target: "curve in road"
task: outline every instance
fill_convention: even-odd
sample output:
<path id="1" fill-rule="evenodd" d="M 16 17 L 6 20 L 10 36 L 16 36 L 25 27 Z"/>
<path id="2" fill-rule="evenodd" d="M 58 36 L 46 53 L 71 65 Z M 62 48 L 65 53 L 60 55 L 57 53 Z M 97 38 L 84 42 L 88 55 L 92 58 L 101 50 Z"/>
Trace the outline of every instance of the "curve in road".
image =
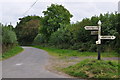
<path id="1" fill-rule="evenodd" d="M 25 50 L 21 53 L 13 57 L 6 60 L 2 61 L 2 77 L 5 78 L 65 78 L 65 76 L 60 75 L 50 72 L 45 69 L 45 65 L 49 64 L 48 63 L 49 56 L 47 52 L 43 50 L 31 47 L 23 47 L 24 49 Z"/>

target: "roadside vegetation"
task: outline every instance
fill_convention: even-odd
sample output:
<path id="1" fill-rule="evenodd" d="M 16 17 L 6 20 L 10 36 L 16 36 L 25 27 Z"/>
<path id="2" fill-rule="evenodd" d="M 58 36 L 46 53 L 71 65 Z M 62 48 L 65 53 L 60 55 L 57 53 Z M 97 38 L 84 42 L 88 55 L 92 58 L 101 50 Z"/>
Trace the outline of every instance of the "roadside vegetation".
<path id="1" fill-rule="evenodd" d="M 5 59 L 9 58 L 17 54 L 23 50 L 21 46 L 20 48 L 17 41 L 16 32 L 15 34 L 14 29 L 12 25 L 2 25 L 0 22 L 0 31 L 1 29 L 0 34 L 0 43 L 2 50 L 1 49 L 0 59 L 4 60 Z"/>
<path id="2" fill-rule="evenodd" d="M 19 46 L 16 46 L 12 48 L 6 52 L 2 55 L 2 60 L 7 59 L 18 54 L 19 53 L 23 51 L 23 48 Z"/>
<path id="3" fill-rule="evenodd" d="M 100 79 L 104 80 L 105 77 L 107 80 L 110 78 L 114 78 L 112 79 L 116 78 L 120 78 L 120 72 L 119 74 L 118 69 L 120 66 L 117 61 L 111 61 L 97 60 L 93 60 L 88 59 L 81 61 L 81 62 L 76 64 L 63 69 L 62 70 L 66 73 L 72 76 L 82 78 L 102 78 Z"/>
<path id="4" fill-rule="evenodd" d="M 99 79 L 104 80 L 115 79 L 115 80 L 119 78 L 120 78 L 119 68 L 120 66 L 119 61 L 117 59 L 118 55 L 119 57 L 118 53 L 112 52 L 105 53 L 107 52 L 101 53 L 102 59 L 103 60 L 97 60 L 97 52 L 80 52 L 76 50 L 61 49 L 45 47 L 35 46 L 33 46 L 33 47 L 45 50 L 46 51 L 51 55 L 55 57 L 51 62 L 52 62 L 52 63 L 51 67 L 52 66 L 50 70 L 52 69 L 53 71 L 54 73 L 54 71 L 63 72 L 67 74 L 76 78 L 81 78 L 81 79 L 85 78 L 86 80 L 86 78 L 93 79 Z M 109 58 L 108 57 L 112 59 L 108 60 L 104 60 L 105 58 Z M 112 57 L 116 57 L 116 60 L 113 60 Z"/>
<path id="5" fill-rule="evenodd" d="M 73 50 L 63 49 L 52 48 L 46 47 L 37 46 L 33 46 L 33 47 L 45 50 L 46 51 L 51 55 L 54 56 L 61 58 L 72 57 L 91 57 L 89 56 L 93 57 L 97 57 L 98 53 L 97 55 L 97 52 L 81 52 L 77 50 Z M 105 52 L 101 53 L 101 56 L 104 57 L 117 57 L 120 55 L 118 53 L 114 52 Z"/>

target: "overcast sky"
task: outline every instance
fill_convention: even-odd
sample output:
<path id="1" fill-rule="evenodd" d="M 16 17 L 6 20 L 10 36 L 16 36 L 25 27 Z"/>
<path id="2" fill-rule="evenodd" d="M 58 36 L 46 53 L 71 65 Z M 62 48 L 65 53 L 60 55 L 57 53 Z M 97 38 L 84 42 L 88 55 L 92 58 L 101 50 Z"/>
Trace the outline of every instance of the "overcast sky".
<path id="1" fill-rule="evenodd" d="M 118 10 L 118 1 L 120 0 L 88 0 L 90 1 L 86 0 L 58 0 L 60 1 L 56 0 L 38 0 L 36 4 L 25 14 L 24 14 L 36 0 L 0 0 L 0 22 L 4 24 L 9 24 L 11 23 L 14 27 L 16 24 L 16 22 L 19 22 L 18 18 L 21 18 L 28 15 L 34 15 L 43 16 L 42 11 L 46 10 L 47 8 L 47 6 L 49 6 L 53 3 L 61 4 L 70 11 L 71 14 L 73 14 L 73 19 L 72 17 L 71 22 L 81 21 L 84 18 L 88 18 L 95 15 L 99 15 L 101 13 L 114 12 Z"/>

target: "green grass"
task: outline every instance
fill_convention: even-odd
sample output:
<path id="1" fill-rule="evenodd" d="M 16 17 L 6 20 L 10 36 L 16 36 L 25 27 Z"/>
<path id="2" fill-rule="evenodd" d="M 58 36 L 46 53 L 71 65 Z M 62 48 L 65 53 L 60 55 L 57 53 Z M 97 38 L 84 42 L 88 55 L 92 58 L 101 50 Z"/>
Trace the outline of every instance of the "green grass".
<path id="1" fill-rule="evenodd" d="M 7 59 L 18 54 L 19 53 L 23 51 L 23 48 L 19 46 L 16 46 L 14 47 L 8 51 L 4 53 L 3 52 L 2 59 L 2 60 Z"/>
<path id="2" fill-rule="evenodd" d="M 67 57 L 77 56 L 78 57 L 86 57 L 90 56 L 97 57 L 97 52 L 80 52 L 76 50 L 60 49 L 53 48 L 43 47 L 37 46 L 33 46 L 33 47 L 41 49 L 46 50 L 50 55 L 60 57 L 62 58 Z M 100 54 L 102 55 L 100 56 L 105 57 L 118 57 L 118 54 L 114 52 L 109 52 L 111 53 L 105 52 Z"/>
<path id="3" fill-rule="evenodd" d="M 70 66 L 66 68 L 65 68 L 61 70 L 68 74 L 75 77 L 82 78 L 118 78 L 119 77 L 120 79 L 120 73 L 118 77 L 118 65 L 120 68 L 120 64 L 119 66 L 117 61 L 111 61 L 97 60 L 93 60 L 87 59 L 85 60 L 84 60 L 79 63 L 72 66 Z"/>
<path id="4" fill-rule="evenodd" d="M 72 76 L 80 78 L 118 78 L 118 61 L 116 60 L 110 61 L 106 60 L 108 61 L 104 60 L 106 61 L 102 60 L 95 60 L 97 59 L 93 60 L 87 59 L 88 60 L 84 60 L 77 64 L 63 69 L 60 68 L 60 71 L 62 71 Z M 51 55 L 54 56 L 61 58 L 72 57 L 74 56 L 79 57 L 88 57 L 92 56 L 93 57 L 97 57 L 97 52 L 80 52 L 76 50 L 60 49 L 55 48 L 43 47 L 37 46 L 33 46 L 33 47 L 45 50 L 46 51 Z M 113 52 L 107 53 L 109 52 L 103 52 L 105 53 L 101 53 L 102 57 L 118 57 L 119 55 L 117 53 Z M 120 68 L 120 65 L 119 66 Z"/>

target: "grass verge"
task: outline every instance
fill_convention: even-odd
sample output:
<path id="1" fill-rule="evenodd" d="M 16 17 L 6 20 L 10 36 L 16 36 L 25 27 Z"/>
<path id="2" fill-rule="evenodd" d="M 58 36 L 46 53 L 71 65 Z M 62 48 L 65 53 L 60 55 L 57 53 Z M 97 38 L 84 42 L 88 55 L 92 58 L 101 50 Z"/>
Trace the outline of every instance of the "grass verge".
<path id="1" fill-rule="evenodd" d="M 82 57 L 80 56 L 84 57 L 88 57 L 91 56 L 96 57 L 97 56 L 97 52 L 80 52 L 76 50 L 60 49 L 52 48 L 45 47 L 35 46 L 31 46 L 37 48 L 42 49 L 48 52 L 50 55 L 55 56 L 62 58 L 67 57 L 73 57 L 71 56 Z M 105 57 L 118 57 L 118 54 L 114 52 L 105 52 L 100 54 L 102 55 L 100 56 Z"/>
<path id="2" fill-rule="evenodd" d="M 84 78 L 120 78 L 120 74 L 118 74 L 118 67 L 120 67 L 116 61 L 111 61 L 97 60 L 92 60 L 88 59 L 81 61 L 81 62 L 76 64 L 72 66 L 70 66 L 66 68 L 65 68 L 61 70 L 68 74 L 75 77 Z"/>
<path id="3" fill-rule="evenodd" d="M 18 54 L 19 53 L 23 51 L 23 48 L 19 46 L 16 46 L 14 47 L 8 51 L 2 54 L 2 60 L 7 59 Z"/>

